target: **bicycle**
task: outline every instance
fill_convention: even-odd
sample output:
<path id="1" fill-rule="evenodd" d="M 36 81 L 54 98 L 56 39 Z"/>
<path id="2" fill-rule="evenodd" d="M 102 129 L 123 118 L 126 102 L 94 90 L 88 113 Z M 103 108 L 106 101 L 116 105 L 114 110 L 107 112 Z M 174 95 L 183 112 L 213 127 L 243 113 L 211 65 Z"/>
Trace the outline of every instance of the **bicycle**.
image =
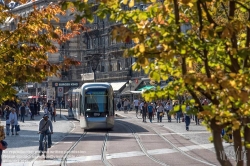
<path id="1" fill-rule="evenodd" d="M 43 147 L 43 151 L 45 158 L 46 161 L 47 153 L 48 146 L 47 139 L 47 135 L 49 135 L 44 133 L 43 144 L 42 143 Z M 42 134 L 40 132 L 37 134 Z"/>

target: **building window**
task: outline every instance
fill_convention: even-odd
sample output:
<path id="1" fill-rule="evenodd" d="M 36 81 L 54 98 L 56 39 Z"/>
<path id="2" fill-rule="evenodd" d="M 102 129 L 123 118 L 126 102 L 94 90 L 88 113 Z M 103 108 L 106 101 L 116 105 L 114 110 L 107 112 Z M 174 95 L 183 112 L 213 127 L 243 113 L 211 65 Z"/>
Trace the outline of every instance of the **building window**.
<path id="1" fill-rule="evenodd" d="M 121 69 L 121 64 L 118 60 L 117 65 L 117 71 L 120 71 Z"/>
<path id="2" fill-rule="evenodd" d="M 114 71 L 112 70 L 113 68 L 112 64 L 111 63 L 109 66 L 109 71 Z"/>

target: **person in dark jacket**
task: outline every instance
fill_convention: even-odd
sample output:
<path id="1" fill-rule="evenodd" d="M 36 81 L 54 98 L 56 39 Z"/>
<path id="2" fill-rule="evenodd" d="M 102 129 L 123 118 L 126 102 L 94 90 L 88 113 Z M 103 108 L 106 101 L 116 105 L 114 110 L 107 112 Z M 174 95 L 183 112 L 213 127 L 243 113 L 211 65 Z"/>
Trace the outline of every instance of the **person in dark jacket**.
<path id="1" fill-rule="evenodd" d="M 34 104 L 35 103 L 31 102 L 29 107 L 30 107 L 31 114 L 30 119 L 30 120 L 34 120 L 34 114 L 35 112 L 34 108 Z"/>
<path id="2" fill-rule="evenodd" d="M 145 101 L 144 104 L 142 107 L 142 116 L 143 122 L 146 122 L 146 118 L 148 110 L 147 108 L 147 104 Z"/>
<path id="3" fill-rule="evenodd" d="M 40 102 L 37 102 L 37 114 L 40 115 Z"/>
<path id="4" fill-rule="evenodd" d="M 37 102 L 35 100 L 34 105 L 34 115 L 37 115 Z"/>
<path id="5" fill-rule="evenodd" d="M 19 111 L 21 115 L 21 119 L 20 122 L 21 120 L 24 124 L 24 119 L 26 111 L 26 108 L 24 103 L 21 103 L 23 104 L 19 107 Z"/>

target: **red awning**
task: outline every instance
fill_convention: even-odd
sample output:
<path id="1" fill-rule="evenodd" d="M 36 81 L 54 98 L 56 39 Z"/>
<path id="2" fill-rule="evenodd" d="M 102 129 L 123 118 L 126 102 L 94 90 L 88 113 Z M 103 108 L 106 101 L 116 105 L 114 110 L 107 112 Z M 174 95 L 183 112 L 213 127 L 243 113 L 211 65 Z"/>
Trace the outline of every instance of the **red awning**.
<path id="1" fill-rule="evenodd" d="M 40 98 L 37 96 L 28 96 L 29 99 Z"/>

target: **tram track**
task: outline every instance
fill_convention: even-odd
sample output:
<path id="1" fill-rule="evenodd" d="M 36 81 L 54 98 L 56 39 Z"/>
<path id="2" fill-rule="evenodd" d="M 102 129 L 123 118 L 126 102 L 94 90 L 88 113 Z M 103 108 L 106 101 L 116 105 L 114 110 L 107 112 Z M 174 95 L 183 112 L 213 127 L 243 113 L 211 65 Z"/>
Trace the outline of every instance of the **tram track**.
<path id="1" fill-rule="evenodd" d="M 193 160 L 197 161 L 203 164 L 205 164 L 211 166 L 216 166 L 216 165 L 207 161 L 199 159 L 187 153 L 179 148 L 175 145 L 169 140 L 161 134 L 151 126 L 148 125 L 144 123 L 142 124 L 148 127 L 146 128 L 149 128 L 154 131 L 157 135 L 170 145 L 176 150 L 182 154 Z M 177 140 L 179 142 L 176 138 L 173 139 Z"/>
<path id="2" fill-rule="evenodd" d="M 169 140 L 153 128 L 153 127 L 146 124 L 143 124 L 149 127 L 151 127 L 152 130 L 160 137 L 165 141 L 168 143 L 175 149 L 179 152 L 193 160 L 197 161 L 204 164 L 211 166 L 216 166 L 216 165 L 211 163 L 204 160 L 199 159 L 190 155 L 184 151 L 180 149 L 180 148 L 175 145 Z"/>
<path id="3" fill-rule="evenodd" d="M 123 126 L 124 126 L 130 130 L 136 140 L 136 141 L 139 146 L 141 150 L 148 158 L 157 163 L 164 166 L 170 166 L 165 163 L 157 159 L 148 153 L 146 149 L 143 145 L 138 135 L 135 130 L 128 125 L 124 124 L 124 122 L 122 121 L 116 121 L 116 123 L 121 124 Z"/>
<path id="4" fill-rule="evenodd" d="M 67 151 L 63 156 L 60 163 L 60 166 L 67 166 L 67 158 L 70 153 L 77 145 L 82 139 L 83 138 L 86 136 L 87 132 L 84 132 L 80 137 Z"/>
<path id="5" fill-rule="evenodd" d="M 108 161 L 106 157 L 107 147 L 107 143 L 109 135 L 109 133 L 108 131 L 105 135 L 104 142 L 103 140 L 103 145 L 101 151 L 101 157 L 102 161 L 105 166 L 112 166 L 112 164 Z"/>

